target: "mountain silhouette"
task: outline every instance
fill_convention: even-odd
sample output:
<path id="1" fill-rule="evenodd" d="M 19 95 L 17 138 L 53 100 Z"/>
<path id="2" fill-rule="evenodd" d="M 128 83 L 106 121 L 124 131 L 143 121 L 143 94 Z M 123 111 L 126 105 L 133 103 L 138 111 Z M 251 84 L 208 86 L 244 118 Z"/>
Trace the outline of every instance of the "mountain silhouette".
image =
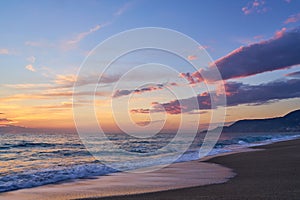
<path id="1" fill-rule="evenodd" d="M 295 110 L 285 115 L 285 116 L 273 118 L 259 119 L 248 119 L 236 121 L 236 122 L 229 126 L 224 126 L 222 132 L 276 132 L 300 132 L 300 110 Z M 211 131 L 216 130 L 221 128 L 223 127 L 219 127 Z"/>

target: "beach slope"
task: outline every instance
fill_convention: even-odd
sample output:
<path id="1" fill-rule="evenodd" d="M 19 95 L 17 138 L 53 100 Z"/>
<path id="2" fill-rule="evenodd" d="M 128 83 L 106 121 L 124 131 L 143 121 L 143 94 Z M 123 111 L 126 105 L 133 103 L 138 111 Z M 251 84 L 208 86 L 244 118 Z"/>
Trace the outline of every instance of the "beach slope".
<path id="1" fill-rule="evenodd" d="M 112 199 L 117 200 L 132 199 L 136 200 L 151 199 L 171 200 L 169 199 L 182 200 L 187 199 L 191 200 L 195 199 L 204 200 L 240 200 L 244 199 L 251 200 L 275 200 L 273 199 L 288 200 L 299 199 L 300 195 L 300 139 L 296 140 L 281 142 L 255 148 L 264 148 L 264 151 L 257 151 L 247 152 L 218 157 L 212 159 L 207 161 L 219 164 L 233 169 L 238 175 L 224 184 L 219 184 L 195 187 L 144 194 L 115 197 L 105 198 L 100 198 L 107 200 Z"/>

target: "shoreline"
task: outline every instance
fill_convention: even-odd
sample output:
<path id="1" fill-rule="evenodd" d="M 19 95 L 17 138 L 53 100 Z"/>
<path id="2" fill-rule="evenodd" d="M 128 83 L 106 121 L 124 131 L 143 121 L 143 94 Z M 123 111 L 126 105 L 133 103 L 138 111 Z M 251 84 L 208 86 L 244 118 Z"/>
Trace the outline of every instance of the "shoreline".
<path id="1" fill-rule="evenodd" d="M 215 157 L 202 162 L 216 163 L 232 169 L 237 175 L 225 183 L 200 186 L 164 191 L 149 193 L 99 198 L 86 198 L 80 200 L 126 200 L 155 199 L 168 200 L 166 199 L 182 200 L 180 199 L 199 200 L 239 200 L 243 199 L 254 200 L 272 200 L 276 199 L 285 200 L 294 200 L 299 199 L 300 193 L 300 156 L 298 152 L 300 152 L 300 139 L 293 139 L 295 140 L 282 141 L 261 146 L 249 147 L 252 149 L 261 149 L 264 151 L 253 151 L 237 153 Z"/>
<path id="2" fill-rule="evenodd" d="M 133 170 L 137 173 L 121 172 L 113 173 L 108 175 L 95 177 L 92 179 L 81 179 L 77 180 L 45 185 L 36 187 L 16 190 L 0 193 L 0 200 L 5 199 L 16 199 L 20 200 L 43 199 L 56 200 L 77 199 L 81 199 L 93 197 L 105 197 L 125 195 L 136 194 L 140 194 L 152 192 L 156 192 L 189 187 L 212 184 L 223 183 L 227 181 L 235 175 L 231 169 L 215 163 L 203 162 L 198 160 L 184 162 L 174 163 L 158 170 L 145 173 L 139 173 L 139 170 Z"/>
<path id="3" fill-rule="evenodd" d="M 72 182 L 45 185 L 33 188 L 24 189 L 0 193 L 0 199 L 36 199 L 36 198 L 61 200 L 64 199 L 146 199 L 150 198 L 161 199 L 181 199 L 191 192 L 185 190 L 201 190 L 201 194 L 203 189 L 218 186 L 224 186 L 243 175 L 230 163 L 234 163 L 235 157 L 242 159 L 246 156 L 256 152 L 256 154 L 262 154 L 259 152 L 266 152 L 272 146 L 282 144 L 288 145 L 295 142 L 300 144 L 300 139 L 291 140 L 278 142 L 261 146 L 239 149 L 239 151 L 226 153 L 221 154 L 204 158 L 200 160 L 179 163 L 175 163 L 157 172 L 144 174 L 123 173 L 117 173 L 106 176 L 101 176 L 94 179 L 88 179 L 76 180 Z M 262 149 L 267 149 L 263 151 L 257 151 Z M 202 198 L 206 200 L 211 198 Z M 225 161 L 229 158 L 230 161 Z M 184 196 L 179 195 L 184 193 Z M 192 196 L 187 199 L 192 199 Z M 200 199 L 198 197 L 194 199 Z"/>

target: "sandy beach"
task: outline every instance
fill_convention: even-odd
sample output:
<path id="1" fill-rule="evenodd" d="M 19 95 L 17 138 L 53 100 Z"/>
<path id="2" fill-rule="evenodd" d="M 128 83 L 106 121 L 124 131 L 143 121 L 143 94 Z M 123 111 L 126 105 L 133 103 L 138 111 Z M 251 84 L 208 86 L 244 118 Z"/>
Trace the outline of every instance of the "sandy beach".
<path id="1" fill-rule="evenodd" d="M 0 199 L 6 200 L 9 199 L 25 200 L 40 199 L 59 200 L 74 199 L 90 197 L 102 197 L 124 195 L 147 193 L 152 192 L 197 186 L 210 184 L 223 183 L 236 174 L 229 168 L 213 163 L 194 161 L 189 162 L 175 163 L 159 170 L 146 173 L 140 173 L 139 171 L 114 173 L 109 175 L 95 177 L 92 179 L 82 179 L 64 183 L 52 184 L 32 188 L 16 190 L 10 192 L 0 193 Z"/>
<path id="2" fill-rule="evenodd" d="M 300 182 L 299 178 L 300 174 L 299 167 L 300 161 L 299 150 L 300 140 L 294 140 L 251 148 L 264 151 L 242 150 L 246 152 L 215 157 L 204 161 L 195 161 L 180 163 L 176 163 L 157 171 L 149 173 L 117 173 L 107 176 L 98 177 L 94 179 L 84 179 L 78 181 L 46 185 L 38 187 L 13 191 L 0 194 L 0 199 L 16 199 L 20 200 L 35 199 L 53 199 L 57 200 L 68 199 L 297 199 L 300 195 Z"/>
<path id="3" fill-rule="evenodd" d="M 273 199 L 288 200 L 299 199 L 300 195 L 300 153 L 300 139 L 296 140 L 281 142 L 264 146 L 256 147 L 266 149 L 263 151 L 248 152 L 213 158 L 207 161 L 208 162 L 221 164 L 234 170 L 238 175 L 223 184 L 219 184 L 196 187 L 145 194 L 106 198 L 97 198 L 106 200 L 115 199 L 119 200 L 132 199 L 136 200 L 149 199 L 161 199 L 165 200 L 170 199 L 178 199 L 219 200 L 239 200 L 243 199 L 264 200 L 275 200 Z"/>

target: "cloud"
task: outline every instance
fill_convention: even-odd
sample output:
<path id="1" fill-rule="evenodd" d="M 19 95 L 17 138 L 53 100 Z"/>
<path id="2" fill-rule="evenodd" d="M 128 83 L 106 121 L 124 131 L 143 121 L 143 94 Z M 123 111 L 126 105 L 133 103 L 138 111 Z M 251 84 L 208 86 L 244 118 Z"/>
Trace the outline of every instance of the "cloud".
<path id="1" fill-rule="evenodd" d="M 73 91 L 64 91 L 62 92 L 53 92 L 43 93 L 39 95 L 35 95 L 39 98 L 52 97 L 64 97 L 81 96 L 94 96 L 92 95 L 99 96 L 107 96 L 111 93 L 107 92 L 101 91 L 96 92 L 92 91 L 78 92 L 74 93 Z"/>
<path id="2" fill-rule="evenodd" d="M 0 127 L 6 126 L 10 124 L 16 123 L 16 122 L 10 119 L 6 118 L 0 118 Z"/>
<path id="3" fill-rule="evenodd" d="M 116 81 L 119 79 L 119 75 L 103 75 L 99 81 L 97 76 L 94 74 L 87 75 L 83 77 L 82 76 L 78 78 L 75 74 L 68 74 L 66 75 L 57 75 L 52 84 L 46 84 L 42 83 L 38 84 L 4 84 L 0 85 L 1 86 L 15 89 L 24 90 L 29 90 L 33 93 L 26 92 L 28 93 L 21 93 L 14 95 L 3 97 L 0 100 L 1 101 L 19 101 L 29 99 L 52 99 L 60 97 L 71 97 L 75 95 L 78 96 L 103 96 L 107 97 L 111 96 L 111 92 L 103 91 L 90 91 L 78 92 L 74 94 L 72 90 L 74 83 L 76 83 L 76 87 L 87 86 L 85 85 L 101 83 L 108 84 Z"/>
<path id="4" fill-rule="evenodd" d="M 126 96 L 133 93 L 134 94 L 140 94 L 145 92 L 149 92 L 157 90 L 162 90 L 166 84 L 157 84 L 153 86 L 144 87 L 140 89 L 128 90 L 116 90 L 112 96 L 114 98 L 120 97 L 122 96 Z M 173 83 L 172 85 L 174 85 Z"/>
<path id="5" fill-rule="evenodd" d="M 34 66 L 30 64 L 24 67 L 26 68 L 26 69 L 30 71 L 35 72 L 37 70 L 33 67 Z"/>
<path id="6" fill-rule="evenodd" d="M 98 24 L 86 31 L 78 33 L 73 37 L 71 39 L 62 41 L 60 44 L 51 43 L 47 41 L 26 41 L 25 44 L 26 46 L 39 47 L 59 47 L 60 49 L 65 51 L 70 50 L 75 48 L 78 43 L 79 43 L 88 36 L 96 32 L 102 28 L 106 26 L 111 24 L 114 19 L 112 19 L 110 20 L 100 24 Z M 127 2 L 114 13 L 113 12 L 114 17 L 118 17 L 122 15 L 129 9 L 133 6 L 133 2 Z"/>
<path id="7" fill-rule="evenodd" d="M 57 75 L 56 76 L 56 77 L 54 81 L 55 84 L 59 85 L 63 85 L 72 87 L 75 82 L 76 82 L 77 78 L 78 77 L 74 74 L 69 74 L 63 75 L 59 74 Z"/>
<path id="8" fill-rule="evenodd" d="M 286 19 L 284 23 L 286 24 L 293 23 L 294 23 L 300 20 L 300 13 L 299 13 L 292 15 L 288 18 Z"/>
<path id="9" fill-rule="evenodd" d="M 99 24 L 93 27 L 87 31 L 79 33 L 72 38 L 73 39 L 67 40 L 62 42 L 61 48 L 64 50 L 69 50 L 75 48 L 77 44 L 83 40 L 83 39 L 107 25 L 111 23 L 109 22 L 103 24 Z"/>
<path id="10" fill-rule="evenodd" d="M 26 41 L 24 42 L 25 46 L 33 47 L 37 47 L 50 48 L 54 48 L 58 46 L 53 42 L 47 41 L 48 40 L 43 40 L 41 41 Z"/>
<path id="11" fill-rule="evenodd" d="M 195 115 L 193 114 L 199 115 L 209 113 L 206 111 L 198 111 L 200 110 L 196 111 L 194 110 L 189 112 L 186 114 Z"/>
<path id="12" fill-rule="evenodd" d="M 252 13 L 264 13 L 268 10 L 265 6 L 265 4 L 266 4 L 264 0 L 253 0 L 255 1 L 248 2 L 247 5 L 242 8 L 242 12 L 246 15 L 248 15 Z"/>
<path id="13" fill-rule="evenodd" d="M 281 36 L 282 38 L 284 34 L 285 34 L 287 30 L 284 26 L 281 30 L 275 32 L 274 38 L 277 39 L 281 38 Z"/>
<path id="14" fill-rule="evenodd" d="M 72 102 L 62 102 L 61 104 L 57 105 L 49 105 L 35 106 L 35 108 L 42 109 L 68 109 L 72 108 L 73 104 Z"/>
<path id="15" fill-rule="evenodd" d="M 154 124 L 155 123 L 160 123 L 158 122 L 163 123 L 166 121 L 164 120 L 151 120 L 153 121 L 149 120 L 145 120 L 143 121 L 139 121 L 135 123 L 141 126 L 146 126 L 150 124 L 150 123 Z"/>
<path id="16" fill-rule="evenodd" d="M 130 110 L 130 113 L 135 114 L 141 113 L 144 114 L 150 113 L 150 109 L 134 109 Z"/>
<path id="17" fill-rule="evenodd" d="M 3 48 L 1 49 L 0 50 L 0 55 L 6 55 L 10 54 L 10 51 L 7 49 Z"/>
<path id="18" fill-rule="evenodd" d="M 238 42 L 244 45 L 249 45 L 254 43 L 261 42 L 263 39 L 264 41 L 264 36 L 262 35 L 255 35 L 257 36 L 253 36 L 252 38 L 247 37 L 249 38 L 243 38 L 237 39 Z"/>
<path id="19" fill-rule="evenodd" d="M 188 55 L 188 60 L 196 60 L 197 58 L 198 57 L 194 55 L 190 55 L 189 57 Z"/>
<path id="20" fill-rule="evenodd" d="M 36 59 L 36 57 L 32 56 L 28 57 L 27 56 L 26 60 L 31 63 L 35 63 Z"/>
<path id="21" fill-rule="evenodd" d="M 86 96 L 91 97 L 95 95 L 96 96 L 100 96 L 107 97 L 111 94 L 110 92 L 102 91 L 94 92 L 96 91 L 89 91 L 73 93 L 73 91 L 63 91 L 53 92 L 50 91 L 42 93 L 37 93 L 27 94 L 29 93 L 23 94 L 18 94 L 0 98 L 0 102 L 15 101 L 31 100 L 36 99 L 43 100 L 56 99 L 60 97 L 64 97 L 81 96 Z"/>
<path id="22" fill-rule="evenodd" d="M 212 66 L 207 69 L 202 69 L 193 73 L 182 73 L 181 76 L 187 79 L 191 84 L 204 81 L 204 76 L 207 81 L 213 82 L 214 81 L 218 81 L 218 78 L 215 73 L 218 69 L 224 81 L 230 79 L 250 76 L 265 72 L 289 68 L 290 67 L 295 65 L 300 64 L 300 58 L 299 54 L 300 50 L 300 27 L 287 31 L 283 29 L 275 34 L 275 36 L 271 39 L 252 44 L 248 46 L 243 46 L 231 52 L 227 55 L 215 61 L 217 69 Z"/>
<path id="23" fill-rule="evenodd" d="M 25 44 L 27 46 L 40 46 L 40 43 L 39 42 L 31 41 L 26 41 Z"/>
<path id="24" fill-rule="evenodd" d="M 121 16 L 122 15 L 133 6 L 133 2 L 128 2 L 126 3 L 121 7 L 114 13 L 114 16 Z"/>
<path id="25" fill-rule="evenodd" d="M 13 121 L 6 118 L 0 118 L 0 123 L 6 122 L 10 122 Z"/>
<path id="26" fill-rule="evenodd" d="M 224 85 L 226 92 L 227 102 L 227 106 L 236 106 L 242 104 L 249 104 L 247 105 L 256 104 L 262 104 L 267 103 L 271 101 L 275 101 L 284 99 L 295 98 L 300 97 L 300 79 L 291 79 L 287 80 L 283 80 L 270 82 L 265 84 L 255 85 L 250 85 L 241 83 L 233 82 L 229 82 Z M 188 113 L 193 112 L 196 110 L 214 109 L 215 108 L 222 105 L 219 94 L 216 92 L 210 93 L 205 92 L 200 94 L 195 97 L 184 99 L 178 100 L 174 100 L 167 103 L 163 103 L 161 104 L 156 102 L 153 104 L 151 109 L 134 109 L 130 112 L 135 113 L 163 112 L 165 111 L 169 114 L 173 114 Z M 216 107 L 212 108 L 211 98 L 215 100 Z M 199 104 L 195 104 L 196 101 Z"/>
<path id="27" fill-rule="evenodd" d="M 295 71 L 297 72 L 294 72 L 284 75 L 288 77 L 293 77 L 300 78 L 300 71 Z"/>
<path id="28" fill-rule="evenodd" d="M 121 97 L 122 96 L 126 96 L 134 92 L 132 91 L 134 90 L 116 90 L 112 96 L 114 98 Z"/>
<path id="29" fill-rule="evenodd" d="M 101 25 L 97 25 L 95 26 L 88 31 L 79 33 L 78 35 L 71 40 L 67 41 L 67 43 L 73 45 L 73 44 L 77 44 L 79 42 L 87 36 L 99 30 L 102 26 Z"/>
<path id="30" fill-rule="evenodd" d="M 51 88 L 54 85 L 50 84 L 2 84 L 4 85 L 0 85 L 2 86 L 15 89 L 22 89 L 27 90 L 25 89 L 35 90 L 39 90 Z"/>
<path id="31" fill-rule="evenodd" d="M 77 77 L 75 74 L 57 75 L 54 81 L 54 84 L 55 82 L 57 88 L 68 88 L 73 87 L 76 82 L 76 87 L 85 86 L 85 85 L 101 83 L 110 84 L 108 83 L 113 83 L 119 80 L 120 76 L 120 75 L 113 74 L 111 75 L 106 74 L 102 74 L 101 79 L 98 74 L 94 74 L 93 73 L 89 74 L 85 74 L 87 75 Z"/>

